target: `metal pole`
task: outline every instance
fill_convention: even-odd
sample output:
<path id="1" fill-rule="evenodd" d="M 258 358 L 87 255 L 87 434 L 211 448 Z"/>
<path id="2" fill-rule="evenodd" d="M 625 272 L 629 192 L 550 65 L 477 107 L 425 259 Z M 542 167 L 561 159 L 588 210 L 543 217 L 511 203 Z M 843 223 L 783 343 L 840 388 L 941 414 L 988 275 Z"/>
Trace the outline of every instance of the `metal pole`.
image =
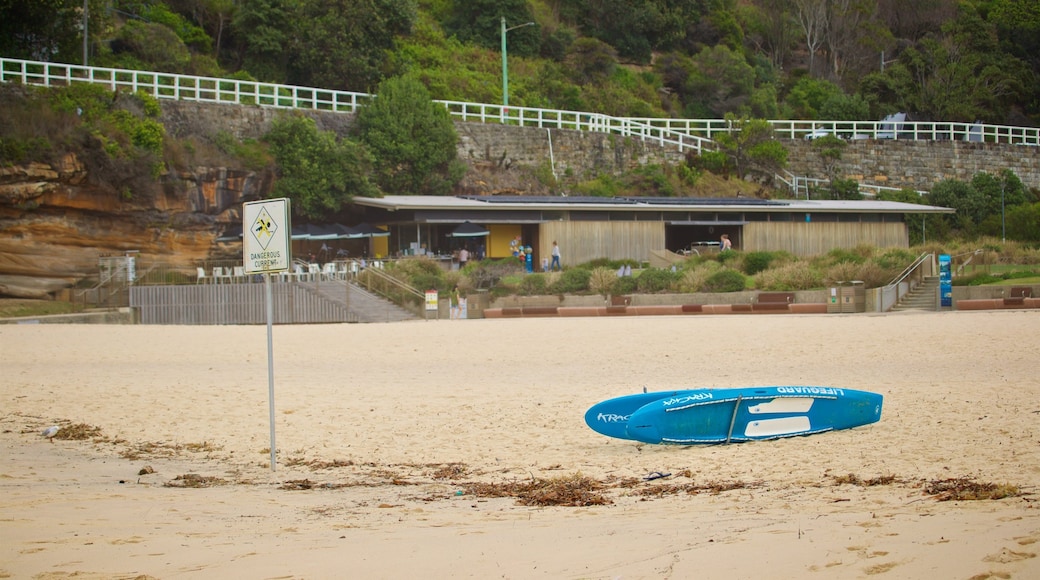
<path id="1" fill-rule="evenodd" d="M 507 52 L 507 39 L 506 41 L 507 32 L 515 29 L 533 25 L 536 22 L 529 22 L 515 26 L 510 28 L 506 28 L 506 20 L 503 15 L 500 20 L 501 26 L 501 43 L 502 65 L 503 91 L 503 101 L 502 122 L 505 122 L 509 103 L 508 96 L 508 75 Z"/>
<path id="2" fill-rule="evenodd" d="M 501 18 L 501 44 L 502 66 L 503 98 L 503 123 L 508 105 L 508 67 L 507 63 L 506 20 L 503 15 Z"/>
<path id="3" fill-rule="evenodd" d="M 273 345 L 273 310 L 272 289 L 270 273 L 264 273 L 266 301 L 267 329 L 267 343 L 269 386 L 269 411 L 270 433 L 270 465 L 272 473 L 276 471 L 275 415 L 274 388 Z"/>

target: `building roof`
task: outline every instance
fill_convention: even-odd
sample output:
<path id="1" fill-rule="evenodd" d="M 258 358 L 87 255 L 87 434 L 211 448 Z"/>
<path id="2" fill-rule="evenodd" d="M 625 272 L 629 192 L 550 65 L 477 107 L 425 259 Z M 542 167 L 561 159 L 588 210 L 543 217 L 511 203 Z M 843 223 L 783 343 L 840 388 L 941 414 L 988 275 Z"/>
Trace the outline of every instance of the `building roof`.
<path id="1" fill-rule="evenodd" d="M 357 205 L 393 211 L 420 210 L 496 211 L 509 210 L 544 210 L 567 211 L 595 210 L 602 211 L 708 211 L 731 212 L 737 211 L 761 213 L 782 212 L 937 214 L 955 213 L 953 208 L 888 201 L 808 200 L 768 200 L 753 198 L 607 197 L 576 196 L 558 197 L 536 196 L 417 196 L 389 195 L 379 198 L 355 197 L 351 202 Z"/>

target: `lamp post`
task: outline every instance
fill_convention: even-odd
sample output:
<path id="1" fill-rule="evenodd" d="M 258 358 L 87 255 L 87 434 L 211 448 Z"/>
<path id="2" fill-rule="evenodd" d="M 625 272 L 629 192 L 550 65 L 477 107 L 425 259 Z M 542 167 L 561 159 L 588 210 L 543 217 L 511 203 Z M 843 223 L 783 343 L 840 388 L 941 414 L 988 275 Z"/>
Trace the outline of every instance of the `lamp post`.
<path id="1" fill-rule="evenodd" d="M 534 25 L 534 22 L 529 22 L 508 28 L 506 26 L 506 19 L 503 15 L 501 18 L 501 43 L 502 65 L 503 99 L 503 111 L 502 115 L 504 123 L 508 103 L 508 76 L 507 53 L 507 46 L 506 33 L 512 30 L 528 26 Z"/>

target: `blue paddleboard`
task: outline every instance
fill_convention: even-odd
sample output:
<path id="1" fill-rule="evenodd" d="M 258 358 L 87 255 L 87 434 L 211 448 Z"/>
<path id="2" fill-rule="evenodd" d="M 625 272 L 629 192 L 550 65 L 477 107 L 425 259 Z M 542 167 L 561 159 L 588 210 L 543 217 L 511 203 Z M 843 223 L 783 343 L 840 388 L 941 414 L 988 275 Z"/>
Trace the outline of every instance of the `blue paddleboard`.
<path id="1" fill-rule="evenodd" d="M 625 431 L 627 438 L 648 443 L 696 444 L 705 443 L 711 444 L 790 437 L 856 427 L 876 422 L 880 419 L 883 397 L 879 394 L 848 389 L 814 386 L 775 386 L 765 387 L 687 391 L 648 402 L 629 415 Z"/>
<path id="2" fill-rule="evenodd" d="M 644 405 L 663 398 L 674 396 L 687 391 L 676 391 L 672 390 L 628 395 L 605 400 L 591 407 L 585 414 L 585 422 L 590 428 L 599 433 L 607 436 L 624 439 L 631 439 L 626 432 L 629 416 Z"/>

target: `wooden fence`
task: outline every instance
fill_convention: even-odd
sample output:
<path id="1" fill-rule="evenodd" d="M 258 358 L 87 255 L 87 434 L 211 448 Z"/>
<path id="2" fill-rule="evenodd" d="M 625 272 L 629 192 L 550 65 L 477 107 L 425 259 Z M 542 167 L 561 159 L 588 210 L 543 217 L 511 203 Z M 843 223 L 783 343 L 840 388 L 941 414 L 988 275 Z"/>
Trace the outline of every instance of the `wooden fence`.
<path id="1" fill-rule="evenodd" d="M 151 286 L 135 286 L 130 288 L 130 304 L 140 324 L 193 325 L 267 324 L 265 285 L 253 283 L 224 284 Z M 358 322 L 357 316 L 350 312 L 345 300 L 348 295 L 347 281 L 324 281 L 320 289 L 297 283 L 273 283 L 272 290 L 273 322 L 277 324 Z M 329 297 L 330 293 L 345 297 L 342 303 Z"/>
<path id="2" fill-rule="evenodd" d="M 835 248 L 853 248 L 861 244 L 868 244 L 884 248 L 892 247 L 903 248 L 908 247 L 908 236 L 905 224 L 896 222 L 885 223 L 792 222 L 751 222 L 744 226 L 740 241 L 741 249 L 748 251 L 775 250 L 785 250 L 797 256 L 810 256 L 823 254 Z"/>

